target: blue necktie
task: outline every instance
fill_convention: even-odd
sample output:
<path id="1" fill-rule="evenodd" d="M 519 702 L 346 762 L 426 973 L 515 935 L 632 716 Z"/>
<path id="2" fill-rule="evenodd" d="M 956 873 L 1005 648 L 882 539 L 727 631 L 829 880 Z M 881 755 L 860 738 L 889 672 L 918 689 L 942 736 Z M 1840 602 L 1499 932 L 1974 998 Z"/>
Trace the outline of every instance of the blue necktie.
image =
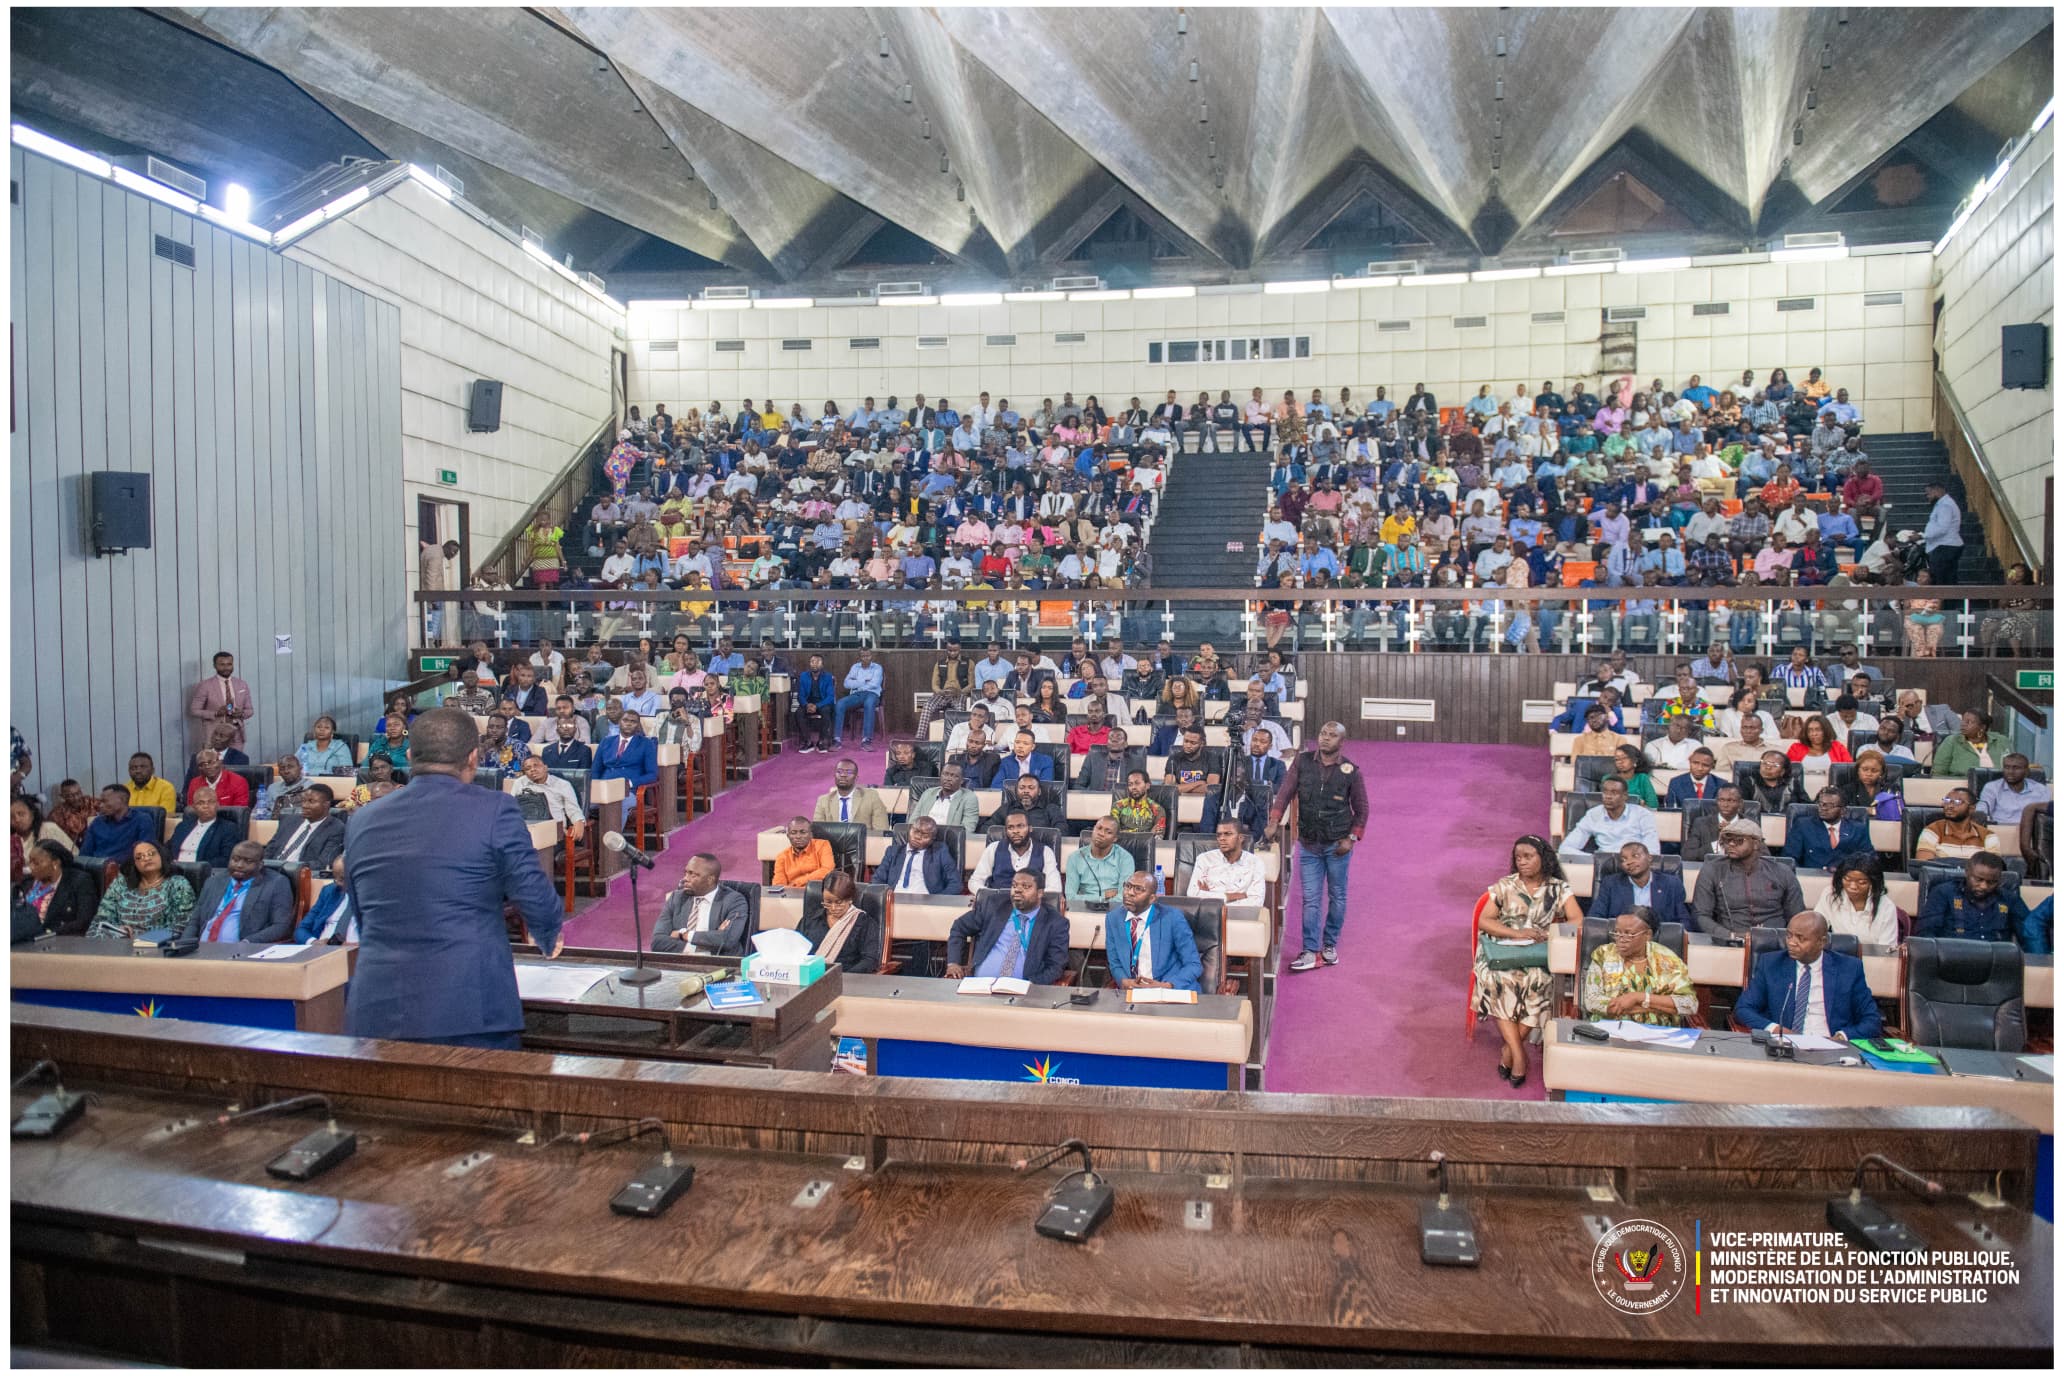
<path id="1" fill-rule="evenodd" d="M 1801 964 L 1794 988 L 1794 1008 L 1795 1020 L 1791 1025 L 1802 1029 L 1806 1012 L 1809 1006 L 1811 981 L 1811 966 Z"/>
<path id="2" fill-rule="evenodd" d="M 850 801 L 848 797 L 842 797 L 840 803 L 840 819 L 841 823 L 850 821 Z"/>

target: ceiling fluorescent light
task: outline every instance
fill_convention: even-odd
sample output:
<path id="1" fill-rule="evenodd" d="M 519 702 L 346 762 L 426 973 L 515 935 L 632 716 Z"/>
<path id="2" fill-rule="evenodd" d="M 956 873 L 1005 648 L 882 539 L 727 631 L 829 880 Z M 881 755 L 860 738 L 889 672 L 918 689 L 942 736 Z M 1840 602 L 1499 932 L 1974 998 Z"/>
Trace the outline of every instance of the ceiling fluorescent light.
<path id="1" fill-rule="evenodd" d="M 759 298 L 753 302 L 754 308 L 765 310 L 810 308 L 813 303 L 813 298 Z"/>
<path id="2" fill-rule="evenodd" d="M 203 204 L 198 212 L 210 222 L 251 239 L 268 244 L 272 241 L 272 234 L 263 228 L 247 221 L 233 217 L 228 212 Z"/>
<path id="3" fill-rule="evenodd" d="M 1273 295 L 1300 294 L 1327 291 L 1331 289 L 1331 280 L 1290 280 L 1288 281 L 1272 281 L 1264 284 L 1264 293 Z"/>
<path id="4" fill-rule="evenodd" d="M 751 308 L 753 304 L 752 300 L 742 298 L 726 299 L 711 299 L 701 298 L 692 302 L 692 309 L 700 311 L 723 310 L 742 310 Z"/>
<path id="5" fill-rule="evenodd" d="M 224 188 L 222 209 L 231 221 L 248 223 L 252 202 L 251 194 L 247 188 L 239 184 L 231 183 Z"/>
<path id="6" fill-rule="evenodd" d="M 1470 275 L 1465 272 L 1435 274 L 1423 274 L 1411 280 L 1409 285 L 1421 286 L 1452 285 L 1466 283 Z"/>
<path id="7" fill-rule="evenodd" d="M 1692 263 L 1688 256 L 1620 261 L 1617 265 L 1618 272 L 1624 274 L 1637 274 L 1688 269 Z"/>
<path id="8" fill-rule="evenodd" d="M 408 174 L 411 179 L 445 200 L 452 200 L 454 194 L 451 188 L 429 171 L 418 165 L 410 164 L 408 168 Z"/>
<path id="9" fill-rule="evenodd" d="M 103 178 L 110 177 L 113 165 L 103 159 L 17 123 L 12 125 L 12 139 L 15 144 L 64 164 Z"/>
<path id="10" fill-rule="evenodd" d="M 1021 303 L 1057 302 L 1066 300 L 1066 293 L 1061 291 L 1045 290 L 1005 292 L 1002 297 L 1006 302 Z"/>
<path id="11" fill-rule="evenodd" d="M 1195 286 L 1161 286 L 1135 289 L 1133 295 L 1135 300 L 1162 299 L 1177 299 L 1194 297 L 1196 293 Z"/>
<path id="12" fill-rule="evenodd" d="M 2038 113 L 2031 125 L 2029 132 L 2032 134 L 2039 131 L 2050 122 L 2054 112 L 2054 96 Z"/>
<path id="13" fill-rule="evenodd" d="M 1544 275 L 1550 277 L 1561 277 L 1581 275 L 1597 275 L 1613 271 L 1614 263 L 1600 263 L 1561 264 L 1548 266 L 1543 269 Z"/>
<path id="14" fill-rule="evenodd" d="M 948 306 L 981 306 L 1000 305 L 1003 300 L 1003 294 L 995 292 L 971 292 L 969 293 L 949 293 L 941 295 L 939 299 L 942 304 Z"/>
<path id="15" fill-rule="evenodd" d="M 1401 279 L 1394 275 L 1380 275 L 1359 277 L 1340 277 L 1333 279 L 1331 286 L 1336 290 L 1355 290 L 1374 287 L 1386 287 L 1398 285 Z"/>
<path id="16" fill-rule="evenodd" d="M 319 225 L 324 220 L 324 212 L 319 207 L 274 233 L 273 240 L 274 247 L 282 247 Z"/>
<path id="17" fill-rule="evenodd" d="M 896 295 L 877 297 L 874 304 L 881 306 L 899 307 L 930 306 L 939 304 L 939 296 L 926 294 L 928 295 Z"/>
<path id="18" fill-rule="evenodd" d="M 1536 267 L 1473 271 L 1470 275 L 1472 282 L 1490 282 L 1539 278 L 1542 270 Z"/>
<path id="19" fill-rule="evenodd" d="M 1068 299 L 1072 302 L 1092 302 L 1129 300 L 1132 294 L 1129 289 L 1107 289 L 1069 292 Z"/>
<path id="20" fill-rule="evenodd" d="M 112 177 L 116 184 L 181 210 L 188 214 L 198 214 L 199 204 L 195 199 L 152 180 L 134 173 L 123 167 L 114 167 Z"/>
<path id="21" fill-rule="evenodd" d="M 1830 245 L 1803 249 L 1784 249 L 1772 251 L 1769 255 L 1769 261 L 1776 263 L 1790 263 L 1846 259 L 1850 255 L 1846 245 Z"/>
<path id="22" fill-rule="evenodd" d="M 628 309 L 632 311 L 645 310 L 685 310 L 694 308 L 693 299 L 637 299 L 628 302 Z"/>

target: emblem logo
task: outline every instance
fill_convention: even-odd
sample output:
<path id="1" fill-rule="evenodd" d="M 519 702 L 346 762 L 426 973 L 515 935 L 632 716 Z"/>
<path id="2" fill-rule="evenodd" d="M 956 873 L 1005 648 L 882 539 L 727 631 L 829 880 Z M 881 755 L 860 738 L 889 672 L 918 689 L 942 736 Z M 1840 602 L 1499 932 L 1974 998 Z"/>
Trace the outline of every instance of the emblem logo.
<path id="1" fill-rule="evenodd" d="M 1595 1286 L 1605 1301 L 1623 1312 L 1638 1315 L 1653 1314 L 1664 1308 L 1685 1288 L 1688 1271 L 1687 1255 L 1674 1233 L 1653 1220 L 1637 1219 L 1617 1224 L 1606 1233 L 1595 1248 L 1591 1270 Z"/>

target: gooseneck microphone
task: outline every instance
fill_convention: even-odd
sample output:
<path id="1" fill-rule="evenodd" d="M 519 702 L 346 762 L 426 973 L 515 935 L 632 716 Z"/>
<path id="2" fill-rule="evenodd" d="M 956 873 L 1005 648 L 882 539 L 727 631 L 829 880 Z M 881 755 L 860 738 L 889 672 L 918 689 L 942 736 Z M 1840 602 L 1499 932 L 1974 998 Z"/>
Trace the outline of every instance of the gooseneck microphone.
<path id="1" fill-rule="evenodd" d="M 601 839 L 604 848 L 625 858 L 631 863 L 630 875 L 632 903 L 633 941 L 636 958 L 632 969 L 621 973 L 618 978 L 621 983 L 633 986 L 642 986 L 656 982 L 661 978 L 660 971 L 645 965 L 644 933 L 637 878 L 638 868 L 653 869 L 655 862 L 646 852 L 628 842 L 619 831 L 610 831 Z"/>

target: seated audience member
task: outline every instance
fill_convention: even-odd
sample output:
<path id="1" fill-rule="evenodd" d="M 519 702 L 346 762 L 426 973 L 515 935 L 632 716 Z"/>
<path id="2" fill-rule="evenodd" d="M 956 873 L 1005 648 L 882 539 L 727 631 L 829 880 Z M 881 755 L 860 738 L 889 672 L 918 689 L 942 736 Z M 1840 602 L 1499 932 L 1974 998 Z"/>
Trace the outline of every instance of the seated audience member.
<path id="1" fill-rule="evenodd" d="M 927 776 L 927 768 L 919 761 L 914 741 L 900 740 L 892 743 L 883 779 L 883 788 L 907 788 L 913 779 Z"/>
<path id="2" fill-rule="evenodd" d="M 127 789 L 130 805 L 138 807 L 156 806 L 163 809 L 168 816 L 178 809 L 177 794 L 169 780 L 156 776 L 153 756 L 143 752 L 137 752 L 131 756 L 128 764 L 129 782 Z"/>
<path id="3" fill-rule="evenodd" d="M 1086 790 L 1117 793 L 1123 789 L 1130 745 L 1127 733 L 1122 728 L 1112 727 L 1100 747 L 1093 748 L 1087 753 L 1074 781 L 1075 787 Z"/>
<path id="4" fill-rule="evenodd" d="M 1941 859 L 1964 859 L 1980 853 L 1998 853 L 2002 847 L 1998 835 L 1975 816 L 1969 791 L 1963 787 L 1948 790 L 1943 798 L 1941 815 L 1922 829 L 1916 841 L 1914 858 L 1918 861 Z"/>
<path id="5" fill-rule="evenodd" d="M 1861 959 L 1827 949 L 1829 925 L 1817 911 L 1800 911 L 1786 922 L 1785 960 L 1768 954 L 1757 963 L 1733 1015 L 1742 1025 L 1784 1035 L 1811 1035 L 1849 1039 L 1878 1037 L 1883 1032 L 1882 1021 L 1867 983 Z"/>
<path id="6" fill-rule="evenodd" d="M 1704 862 L 1694 886 L 1692 906 L 1699 927 L 1709 933 L 1738 936 L 1756 926 L 1777 926 L 1806 907 L 1795 871 L 1768 856 L 1759 824 L 1746 819 L 1735 819 L 1721 827 L 1722 860 Z"/>
<path id="7" fill-rule="evenodd" d="M 996 727 L 996 710 L 992 705 L 978 702 L 970 707 L 967 719 L 955 724 L 946 734 L 943 752 L 949 756 L 963 752 L 970 736 L 977 731 L 984 733 L 985 740 Z"/>
<path id="8" fill-rule="evenodd" d="M 253 807 L 252 819 L 284 820 L 300 815 L 300 798 L 311 782 L 304 777 L 300 761 L 296 755 L 283 755 L 275 764 L 275 779 Z M 347 771 L 344 777 L 349 777 L 353 771 Z"/>
<path id="9" fill-rule="evenodd" d="M 1512 848 L 1512 872 L 1491 884 L 1478 920 L 1478 932 L 1501 942 L 1544 943 L 1556 922 L 1581 923 L 1582 912 L 1547 840 L 1530 834 L 1517 839 Z M 1544 1028 L 1550 1015 L 1554 979 L 1544 959 L 1538 966 L 1492 970 L 1479 950 L 1473 969 L 1474 990 L 1472 1011 L 1495 1022 L 1501 1038 L 1500 1078 L 1523 1087 L 1528 1073 L 1526 1042 L 1530 1029 Z"/>
<path id="10" fill-rule="evenodd" d="M 1788 759 L 1799 766 L 1804 788 L 1815 793 L 1828 782 L 1834 763 L 1851 763 L 1852 759 L 1845 745 L 1837 738 L 1833 727 L 1825 716 L 1816 715 L 1805 718 L 1800 739 L 1792 743 L 1787 752 Z"/>
<path id="11" fill-rule="evenodd" d="M 1274 795 L 1286 771 L 1285 765 L 1275 754 L 1275 739 L 1270 733 L 1256 731 L 1246 738 L 1231 780 L 1234 802 L 1233 815 L 1250 838 L 1261 835 L 1266 826 Z"/>
<path id="12" fill-rule="evenodd" d="M 193 782 L 202 772 L 201 757 L 204 752 L 211 750 L 218 756 L 220 766 L 244 768 L 249 765 L 248 755 L 236 745 L 237 729 L 230 723 L 224 722 L 212 727 L 208 742 L 189 759 L 185 774 L 186 786 L 190 789 Z M 225 802 L 225 806 L 244 805 Z"/>
<path id="13" fill-rule="evenodd" d="M 195 790 L 190 812 L 182 818 L 166 846 L 174 863 L 200 862 L 215 868 L 225 867 L 238 838 L 231 823 L 219 817 L 219 809 L 214 790 L 205 787 Z"/>
<path id="14" fill-rule="evenodd" d="M 579 739 L 574 721 L 561 718 L 553 723 L 554 736 L 544 746 L 540 755 L 548 770 L 591 770 L 593 766 L 593 746 Z"/>
<path id="15" fill-rule="evenodd" d="M 2051 792 L 2044 783 L 2029 777 L 2030 761 L 2026 755 L 2016 752 L 2005 756 L 2001 765 L 2003 777 L 1988 782 L 1979 794 L 1978 807 L 1994 825 L 2018 827 L 2028 806 L 2051 801 Z"/>
<path id="16" fill-rule="evenodd" d="M 1159 836 L 1167 834 L 1169 817 L 1166 808 L 1149 796 L 1150 784 L 1145 770 L 1133 769 L 1126 773 L 1124 793 L 1113 799 L 1111 815 L 1121 832 L 1147 832 Z"/>
<path id="17" fill-rule="evenodd" d="M 1614 751 L 1614 776 L 1623 781 L 1628 789 L 1629 804 L 1653 810 L 1660 805 L 1653 783 L 1649 776 L 1647 760 L 1642 751 L 1635 746 L 1622 744 Z"/>
<path id="18" fill-rule="evenodd" d="M 371 742 L 366 762 L 369 767 L 375 759 L 385 759 L 396 772 L 408 770 L 410 756 L 405 726 L 397 719 L 390 718 L 385 734 Z"/>
<path id="19" fill-rule="evenodd" d="M 1623 742 L 1612 725 L 1610 716 L 1605 709 L 1594 705 L 1585 714 L 1583 730 L 1576 734 L 1571 747 L 1572 758 L 1613 756 Z"/>
<path id="20" fill-rule="evenodd" d="M 1648 912 L 1652 931 L 1667 923 L 1678 923 L 1689 929 L 1696 927 L 1688 904 L 1681 875 L 1657 869 L 1650 848 L 1638 842 L 1629 842 L 1618 849 L 1620 872 L 1597 879 L 1589 916 L 1611 918 L 1639 909 Z"/>
<path id="21" fill-rule="evenodd" d="M 1065 830 L 1067 824 L 1065 804 L 1059 801 L 1047 802 L 1047 785 L 1028 775 L 1021 775 L 1005 793 L 995 813 L 987 820 L 986 825 L 993 827 L 1006 825 L 1011 812 L 1023 812 L 1029 826 L 1035 829 Z"/>
<path id="22" fill-rule="evenodd" d="M 1802 817 L 1793 822 L 1788 832 L 1783 854 L 1801 869 L 1831 869 L 1838 859 L 1851 855 L 1873 854 L 1868 821 L 1845 820 L 1843 794 L 1831 786 L 1822 789 L 1816 797 L 1817 819 L 1808 821 Z"/>
<path id="23" fill-rule="evenodd" d="M 1965 860 L 1964 873 L 1954 881 L 1939 880 L 1932 884 L 1912 931 L 1914 937 L 1943 937 L 1999 942 L 2026 940 L 2030 914 L 2018 891 L 2005 890 L 2005 862 L 1995 854 L 1976 853 Z"/>
<path id="24" fill-rule="evenodd" d="M 806 893 L 802 915 L 796 930 L 812 943 L 813 953 L 823 958 L 827 967 L 835 963 L 854 973 L 874 973 L 881 968 L 884 934 L 880 917 L 864 908 L 857 900 L 857 883 L 851 876 L 840 871 L 825 875 L 819 893 L 814 899 Z"/>
<path id="25" fill-rule="evenodd" d="M 226 869 L 212 874 L 205 883 L 179 935 L 180 942 L 242 942 L 268 943 L 288 940 L 293 930 L 293 895 L 287 879 L 264 868 L 265 850 L 257 842 L 245 840 L 234 846 Z"/>
<path id="26" fill-rule="evenodd" d="M 1597 689 L 1594 697 L 1581 695 L 1572 698 L 1563 711 L 1549 724 L 1552 732 L 1577 732 L 1588 719 L 1590 711 L 1595 707 L 1605 711 L 1611 730 L 1618 731 L 1625 728 L 1619 708 L 1619 692 L 1608 684 Z"/>
<path id="27" fill-rule="evenodd" d="M 1043 905 L 1039 879 L 1029 871 L 1012 876 L 1008 909 L 1000 904 L 988 908 L 978 903 L 954 922 L 948 936 L 946 978 L 1020 978 L 1036 985 L 1051 985 L 1063 975 L 1068 963 L 1069 924 L 1066 916 Z"/>
<path id="28" fill-rule="evenodd" d="M 1112 732 L 1118 729 L 1110 725 L 1109 720 L 1104 713 L 1093 708 L 1084 717 L 1082 721 L 1068 730 L 1066 741 L 1070 754 L 1091 754 L 1098 747 L 1107 743 Z"/>
<path id="29" fill-rule="evenodd" d="M 44 819 L 38 798 L 31 794 L 20 794 L 12 800 L 10 811 L 11 870 L 12 880 L 18 887 L 24 880 L 29 849 L 41 841 L 48 841 L 66 851 L 68 855 L 77 855 L 77 847 L 71 836 L 60 825 Z M 88 826 L 99 817 L 95 803 L 96 811 Z"/>
<path id="30" fill-rule="evenodd" d="M 1107 816 L 1096 821 L 1090 829 L 1088 843 L 1077 848 L 1068 858 L 1064 867 L 1064 894 L 1068 905 L 1104 908 L 1118 901 L 1123 883 L 1137 868 L 1131 852 L 1116 844 L 1119 828 L 1116 819 Z"/>
<path id="31" fill-rule="evenodd" d="M 478 769 L 480 776 L 506 779 L 520 777 L 522 762 L 529 754 L 527 747 L 516 745 L 508 739 L 505 720 L 500 714 L 489 717 L 481 730 Z"/>
<path id="32" fill-rule="evenodd" d="M 1720 842 L 1721 829 L 1728 823 L 1748 815 L 1739 787 L 1730 782 L 1722 782 L 1715 795 L 1718 812 L 1691 817 L 1686 823 L 1680 849 L 1685 861 L 1703 861 L 1721 856 L 1723 852 Z"/>
<path id="33" fill-rule="evenodd" d="M 1740 762 L 1759 763 L 1763 756 L 1771 750 L 1776 738 L 1773 731 L 1766 727 L 1765 714 L 1752 712 L 1740 715 L 1736 728 L 1740 733 L 1737 737 L 1722 740 L 1716 751 L 1716 764 L 1728 777 L 1732 777 L 1734 766 Z"/>
<path id="34" fill-rule="evenodd" d="M 889 814 L 876 790 L 858 785 L 859 770 L 856 762 L 848 758 L 839 760 L 834 766 L 834 788 L 817 799 L 812 815 L 814 822 L 852 822 L 861 824 L 870 832 L 885 832 L 889 830 Z"/>
<path id="35" fill-rule="evenodd" d="M 1615 774 L 1603 780 L 1600 789 L 1603 801 L 1589 809 L 1564 838 L 1559 851 L 1566 856 L 1581 856 L 1594 842 L 1599 850 L 1615 850 L 1630 840 L 1640 842 L 1652 853 L 1661 852 L 1654 812 L 1629 801 L 1627 782 Z"/>
<path id="36" fill-rule="evenodd" d="M 1687 803 L 1716 799 L 1724 782 L 1714 773 L 1715 757 L 1709 748 L 1699 745 L 1686 756 L 1686 772 L 1673 778 L 1667 788 L 1662 807 L 1672 810 L 1682 810 Z"/>
<path id="37" fill-rule="evenodd" d="M 821 655 L 813 654 L 808 658 L 806 670 L 796 678 L 792 702 L 800 754 L 827 751 L 831 717 L 836 697 L 836 680 L 826 669 Z"/>
<path id="38" fill-rule="evenodd" d="M 297 944 L 326 944 L 339 945 L 356 943 L 358 936 L 357 914 L 347 889 L 347 870 L 345 858 L 340 853 L 330 864 L 331 884 L 325 887 L 312 903 L 308 912 L 296 927 L 292 939 Z"/>
<path id="39" fill-rule="evenodd" d="M 1781 815 L 1792 803 L 1808 801 L 1802 795 L 1790 763 L 1782 752 L 1773 749 L 1765 751 L 1759 759 L 1757 771 L 1751 782 L 1751 798 L 1765 815 Z"/>
<path id="40" fill-rule="evenodd" d="M 1202 967 L 1193 932 L 1184 912 L 1157 903 L 1152 876 L 1136 872 L 1123 883 L 1121 904 L 1111 909 L 1105 919 L 1105 945 L 1111 981 L 1119 989 L 1172 988 L 1201 993 Z"/>
<path id="41" fill-rule="evenodd" d="M 1649 765 L 1658 770 L 1675 772 L 1688 770 L 1691 754 L 1705 748 L 1690 735 L 1691 724 L 1688 718 L 1677 715 L 1666 718 L 1666 734 L 1648 742 L 1642 753 Z"/>
<path id="42" fill-rule="evenodd" d="M 1033 836 L 1031 823 L 1022 809 L 1011 807 L 1004 821 L 1004 835 L 986 845 L 973 870 L 973 888 L 1007 888 L 1016 872 L 1030 871 L 1039 876 L 1044 891 L 1061 891 L 1062 885 L 1059 858 L 1054 848 Z"/>
<path id="43" fill-rule="evenodd" d="M 344 816 L 333 811 L 334 795 L 327 785 L 312 782 L 303 792 L 299 816 L 282 820 L 264 851 L 266 860 L 304 863 L 313 868 L 323 868 L 343 850 L 346 826 Z"/>
<path id="44" fill-rule="evenodd" d="M 80 843 L 80 855 L 109 859 L 130 856 L 132 848 L 137 842 L 158 840 L 150 815 L 132 810 L 129 791 L 120 785 L 109 785 L 101 790 L 99 813 L 88 825 Z"/>
<path id="45" fill-rule="evenodd" d="M 692 953 L 734 957 L 746 954 L 746 930 L 750 914 L 744 894 L 720 885 L 721 869 L 717 856 L 700 852 L 689 859 L 678 887 L 668 896 L 651 934 L 650 947 L 655 953 Z"/>
<path id="46" fill-rule="evenodd" d="M 959 826 L 964 833 L 973 834 L 980 822 L 979 801 L 973 789 L 966 787 L 963 769 L 957 762 L 948 762 L 941 767 L 939 783 L 929 788 L 912 801 L 908 814 L 910 818 L 927 817 L 940 825 Z"/>
<path id="47" fill-rule="evenodd" d="M 788 822 L 785 829 L 788 846 L 773 861 L 773 883 L 776 888 L 802 888 L 813 880 L 824 878 L 833 872 L 835 861 L 830 841 L 813 836 L 809 819 L 797 815 Z"/>
<path id="48" fill-rule="evenodd" d="M 74 936 L 86 934 L 101 898 L 93 876 L 89 870 L 72 863 L 72 853 L 55 840 L 44 839 L 33 842 L 27 849 L 24 885 L 18 892 L 18 901 L 35 919 L 40 929 L 53 935 Z"/>
<path id="49" fill-rule="evenodd" d="M 1052 759 L 1036 750 L 1033 733 L 1028 730 L 1019 730 L 1014 737 L 1011 752 L 1000 761 L 992 777 L 992 787 L 1009 787 L 1022 773 L 1043 781 L 1052 781 L 1054 776 Z"/>
<path id="50" fill-rule="evenodd" d="M 143 932 L 183 926 L 195 907 L 195 894 L 187 879 L 173 870 L 169 857 L 157 840 L 144 837 L 130 847 L 117 877 L 103 895 L 87 936 L 128 941 Z"/>
<path id="51" fill-rule="evenodd" d="M 67 779 L 60 782 L 57 802 L 50 810 L 47 820 L 62 830 L 70 843 L 75 846 L 94 817 L 98 815 L 97 800 L 87 797 L 77 779 Z"/>
<path id="52" fill-rule="evenodd" d="M 581 801 L 571 783 L 550 773 L 549 765 L 543 755 L 526 755 L 521 761 L 519 777 L 510 791 L 523 809 L 526 819 L 532 821 L 551 820 L 563 825 L 567 838 L 578 841 L 585 831 L 586 815 Z"/>
<path id="53" fill-rule="evenodd" d="M 1874 747 L 1865 747 L 1858 753 L 1854 771 L 1841 787 L 1844 806 L 1869 808 L 1876 820 L 1898 821 L 1904 816 L 1904 806 L 1898 782 L 1889 776 L 1884 755 Z"/>
<path id="54" fill-rule="evenodd" d="M 1678 1026 L 1698 1010 L 1687 964 L 1671 950 L 1653 940 L 1654 933 L 1644 908 L 1634 908 L 1613 917 L 1612 942 L 1594 949 L 1584 973 L 1579 1011 L 1584 1017 L 1620 1019 L 1660 1026 Z"/>
<path id="55" fill-rule="evenodd" d="M 623 778 L 628 788 L 634 789 L 654 784 L 658 781 L 657 749 L 653 739 L 644 734 L 642 716 L 627 706 L 619 724 L 619 733 L 600 747 L 595 760 L 593 777 L 597 779 Z"/>
<path id="56" fill-rule="evenodd" d="M 916 817 L 909 823 L 903 841 L 892 841 L 875 871 L 872 881 L 898 893 L 939 895 L 963 893 L 962 876 L 946 844 L 939 839 L 937 825 L 930 817 Z"/>
<path id="57" fill-rule="evenodd" d="M 704 740 L 703 718 L 696 713 L 689 690 L 674 688 L 668 693 L 668 708 L 654 734 L 655 745 L 671 745 L 680 747 L 684 760 L 701 752 Z"/>
<path id="58" fill-rule="evenodd" d="M 1887 896 L 1882 867 L 1875 854 L 1845 856 L 1835 863 L 1830 883 L 1815 907 L 1835 935 L 1850 935 L 1866 946 L 1892 947 L 1899 943 L 1898 910 Z"/>
<path id="59" fill-rule="evenodd" d="M 333 717 L 325 715 L 316 718 L 312 726 L 310 738 L 296 747 L 294 754 L 303 773 L 310 776 L 347 776 L 354 772 L 356 763 L 351 747 L 336 736 L 336 723 Z"/>
<path id="60" fill-rule="evenodd" d="M 1193 864 L 1187 888 L 1187 897 L 1220 897 L 1228 906 L 1260 904 L 1265 899 L 1267 882 L 1265 868 L 1258 854 L 1248 847 L 1245 830 L 1238 821 L 1220 820 L 1215 827 L 1216 849 L 1199 855 Z"/>
<path id="61" fill-rule="evenodd" d="M 190 803 L 194 791 L 205 784 L 215 791 L 220 806 L 231 807 L 249 806 L 252 801 L 248 783 L 239 775 L 232 773 L 226 768 L 222 754 L 214 748 L 203 748 L 195 757 L 196 771 L 188 788 L 188 799 Z"/>
<path id="62" fill-rule="evenodd" d="M 1931 772 L 1937 778 L 1965 776 L 1973 769 L 2001 767 L 2011 748 L 2003 733 L 1991 729 L 1991 719 L 1984 711 L 1968 709 L 1961 714 L 1959 731 L 1940 738 L 1931 765 Z"/>

